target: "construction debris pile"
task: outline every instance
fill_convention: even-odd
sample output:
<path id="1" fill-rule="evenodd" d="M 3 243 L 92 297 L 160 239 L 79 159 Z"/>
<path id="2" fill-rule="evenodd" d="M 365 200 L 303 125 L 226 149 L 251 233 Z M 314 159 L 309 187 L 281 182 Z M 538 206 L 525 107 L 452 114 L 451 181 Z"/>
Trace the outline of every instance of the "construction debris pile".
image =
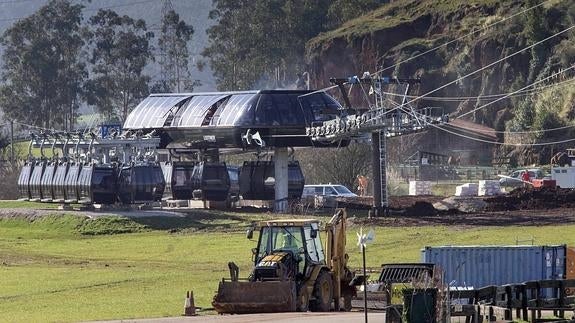
<path id="1" fill-rule="evenodd" d="M 485 208 L 486 211 L 509 211 L 514 210 L 537 209 L 568 208 L 575 207 L 575 190 L 569 189 L 543 187 L 543 188 L 536 190 L 528 188 L 518 188 L 512 191 L 507 195 L 501 195 L 485 199 L 487 205 Z"/>

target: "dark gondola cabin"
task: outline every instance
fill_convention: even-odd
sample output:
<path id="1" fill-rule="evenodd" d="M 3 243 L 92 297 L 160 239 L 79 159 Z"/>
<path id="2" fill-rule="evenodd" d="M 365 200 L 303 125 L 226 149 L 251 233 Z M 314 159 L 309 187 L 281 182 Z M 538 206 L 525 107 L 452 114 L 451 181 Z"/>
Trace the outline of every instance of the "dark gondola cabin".
<path id="1" fill-rule="evenodd" d="M 65 203 L 77 203 L 79 199 L 78 180 L 81 170 L 82 164 L 75 162 L 71 162 L 68 171 L 66 175 L 65 184 L 65 194 L 66 196 Z"/>
<path id="2" fill-rule="evenodd" d="M 41 181 L 41 191 L 42 197 L 41 202 L 50 202 L 54 199 L 53 182 L 54 177 L 58 164 L 55 160 L 47 164 L 43 175 Z"/>
<path id="3" fill-rule="evenodd" d="M 185 161 L 170 161 L 162 164 L 162 170 L 164 173 L 164 177 L 166 181 L 166 189 L 164 193 L 164 199 L 183 200 L 189 200 L 193 198 L 194 187 L 192 185 L 192 176 L 197 162 Z"/>
<path id="4" fill-rule="evenodd" d="M 118 196 L 120 201 L 124 204 L 136 204 L 158 202 L 162 200 L 162 196 L 165 188 L 165 182 L 161 167 L 157 164 L 144 162 L 123 166 L 120 171 L 118 179 Z"/>
<path id="5" fill-rule="evenodd" d="M 53 177 L 52 184 L 53 198 L 52 202 L 63 203 L 66 199 L 66 179 L 69 168 L 69 163 L 64 161 L 60 161 L 62 162 L 58 162 L 55 173 Z"/>
<path id="6" fill-rule="evenodd" d="M 41 201 L 42 197 L 42 192 L 41 188 L 42 178 L 47 162 L 46 160 L 36 160 L 30 179 L 29 187 L 30 185 L 30 201 Z"/>
<path id="7" fill-rule="evenodd" d="M 86 204 L 114 204 L 117 200 L 117 169 L 115 165 L 96 165 L 91 164 L 83 166 L 78 179 L 79 195 L 79 203 Z"/>
<path id="8" fill-rule="evenodd" d="M 201 162 L 194 167 L 192 178 L 192 188 L 201 192 L 201 197 L 203 200 L 222 201 L 227 200 L 230 187 L 230 180 L 226 164 L 224 163 L 219 163 Z"/>
<path id="9" fill-rule="evenodd" d="M 245 161 L 240 172 L 240 193 L 245 200 L 275 200 L 275 165 L 273 161 Z M 296 199 L 301 197 L 304 188 L 305 180 L 299 162 L 291 160 L 288 164 L 288 199 Z"/>

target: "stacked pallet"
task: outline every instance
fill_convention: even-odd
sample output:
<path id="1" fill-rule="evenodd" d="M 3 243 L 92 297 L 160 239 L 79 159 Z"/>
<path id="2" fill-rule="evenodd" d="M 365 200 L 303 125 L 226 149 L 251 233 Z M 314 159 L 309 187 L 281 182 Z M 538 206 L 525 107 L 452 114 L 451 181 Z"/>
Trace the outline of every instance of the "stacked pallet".
<path id="1" fill-rule="evenodd" d="M 455 195 L 458 196 L 477 196 L 478 194 L 478 184 L 474 183 L 465 183 L 467 184 L 460 185 L 456 187 L 456 190 Z"/>
<path id="2" fill-rule="evenodd" d="M 495 180 L 481 180 L 479 181 L 478 190 L 478 195 L 481 196 L 491 196 L 501 194 L 501 190 L 499 181 Z"/>
<path id="3" fill-rule="evenodd" d="M 410 181 L 409 184 L 409 195 L 411 196 L 428 195 L 432 195 L 432 183 L 429 181 Z"/>

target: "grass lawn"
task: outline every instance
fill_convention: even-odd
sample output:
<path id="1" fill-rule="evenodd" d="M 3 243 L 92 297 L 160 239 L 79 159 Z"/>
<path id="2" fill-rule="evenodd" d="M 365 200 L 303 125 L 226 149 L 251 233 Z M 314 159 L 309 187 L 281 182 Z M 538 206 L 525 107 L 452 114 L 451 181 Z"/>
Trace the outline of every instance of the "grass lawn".
<path id="1" fill-rule="evenodd" d="M 266 215 L 247 215 L 219 212 L 210 218 L 205 211 L 185 218 L 142 218 L 130 219 L 107 217 L 90 220 L 71 215 L 50 216 L 32 221 L 18 219 L 0 220 L 0 321 L 16 322 L 97 320 L 171 316 L 182 315 L 185 291 L 193 289 L 197 307 L 211 307 L 210 303 L 221 277 L 228 276 L 227 261 L 235 261 L 240 267 L 240 276 L 247 276 L 250 268 L 251 249 L 256 243 L 245 238 L 245 228 L 248 223 Z M 388 262 L 419 261 L 421 248 L 427 245 L 468 244 L 514 244 L 517 238 L 533 236 L 536 244 L 575 244 L 575 225 L 566 226 L 469 228 L 436 226 L 389 228 L 377 227 L 375 243 L 367 248 L 368 267 L 375 267 Z M 355 243 L 357 228 L 348 228 L 348 250 L 352 267 L 360 267 L 360 253 Z M 115 232 L 131 232 L 122 234 L 106 234 Z"/>

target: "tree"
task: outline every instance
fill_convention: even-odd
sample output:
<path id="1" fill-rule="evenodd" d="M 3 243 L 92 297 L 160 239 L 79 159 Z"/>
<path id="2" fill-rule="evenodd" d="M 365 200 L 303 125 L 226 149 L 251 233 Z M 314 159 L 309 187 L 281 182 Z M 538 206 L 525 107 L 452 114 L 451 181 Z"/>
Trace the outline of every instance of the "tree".
<path id="1" fill-rule="evenodd" d="M 357 175 L 362 175 L 371 178 L 371 149 L 370 144 L 352 143 L 348 146 L 340 148 L 330 148 L 310 149 L 302 150 L 297 152 L 297 158 L 300 162 L 306 178 L 306 183 L 312 184 L 329 183 L 335 183 L 344 185 L 353 190 L 354 189 Z"/>
<path id="2" fill-rule="evenodd" d="M 353 1 L 345 0 L 336 0 L 330 5 L 328 13 L 328 28 L 335 28 L 341 25 L 347 21 L 358 17 L 369 12 L 377 8 L 383 4 L 390 1 L 374 0 L 357 0 Z"/>
<path id="3" fill-rule="evenodd" d="M 527 41 L 531 45 L 546 38 L 548 35 L 548 25 L 546 19 L 546 12 L 542 5 L 530 11 L 526 14 L 526 20 L 525 30 Z M 531 49 L 531 57 L 528 82 L 533 82 L 537 77 L 547 58 L 549 50 L 549 46 L 547 43 L 543 43 L 536 46 Z M 526 0 L 526 6 L 531 7 L 537 5 L 542 1 L 538 0 Z"/>
<path id="4" fill-rule="evenodd" d="M 297 74 L 304 66 L 305 42 L 324 31 L 322 23 L 327 12 L 329 1 L 293 0 L 249 0 L 214 0 L 215 9 L 210 12 L 210 18 L 216 21 L 215 25 L 208 29 L 210 44 L 201 54 L 208 58 L 220 90 L 244 90 L 256 87 L 263 88 L 286 87 L 295 80 Z"/>
<path id="5" fill-rule="evenodd" d="M 185 23 L 174 10 L 169 10 L 163 17 L 160 37 L 158 41 L 158 46 L 162 56 L 160 62 L 160 66 L 162 70 L 162 77 L 161 84 L 157 84 L 155 88 L 163 92 L 168 92 L 193 91 L 194 87 L 201 85 L 200 80 L 193 80 L 189 68 L 189 55 L 188 44 L 191 40 L 194 32 L 193 27 Z"/>
<path id="6" fill-rule="evenodd" d="M 82 39 L 83 30 L 81 26 L 83 5 L 72 5 L 68 0 L 52 0 L 32 15 L 17 22 L 3 34 L 0 40 L 5 49 L 3 56 L 4 66 L 2 77 L 6 83 L 0 87 L 0 104 L 8 118 L 33 125 L 47 128 L 61 126 L 69 129 L 73 127 L 75 116 L 81 100 L 82 87 L 87 76 L 85 64 L 81 60 L 81 50 L 84 43 Z"/>
<path id="7" fill-rule="evenodd" d="M 154 37 L 153 33 L 147 31 L 146 24 L 143 20 L 136 20 L 126 15 L 122 16 L 111 10 L 99 10 L 97 14 L 90 18 L 91 29 L 88 40 L 91 47 L 90 61 L 93 65 L 92 70 L 93 76 L 87 85 L 88 97 L 88 103 L 95 106 L 109 119 L 117 118 L 125 120 L 130 110 L 144 97 L 148 95 L 150 77 L 143 74 L 143 70 L 150 60 L 153 60 L 150 43 L 150 39 Z"/>

